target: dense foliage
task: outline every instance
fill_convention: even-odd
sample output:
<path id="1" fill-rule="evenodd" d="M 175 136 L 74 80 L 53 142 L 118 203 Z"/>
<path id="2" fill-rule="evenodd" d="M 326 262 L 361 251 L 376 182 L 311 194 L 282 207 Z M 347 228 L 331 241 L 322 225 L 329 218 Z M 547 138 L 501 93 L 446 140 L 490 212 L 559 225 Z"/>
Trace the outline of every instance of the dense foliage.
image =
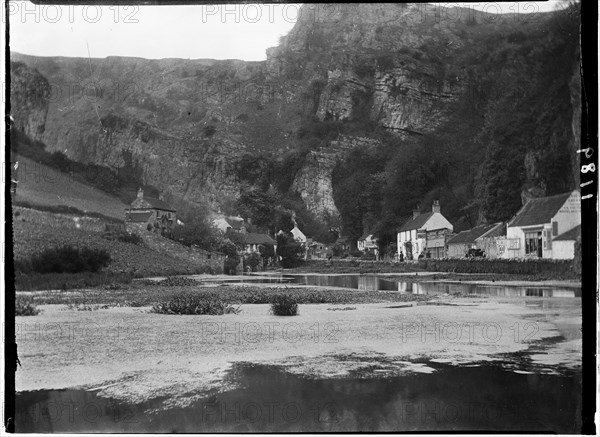
<path id="1" fill-rule="evenodd" d="M 15 300 L 15 316 L 33 316 L 37 315 L 41 312 L 37 307 L 32 298 L 20 296 L 17 296 Z"/>
<path id="2" fill-rule="evenodd" d="M 215 293 L 202 295 L 198 294 L 180 293 L 166 301 L 155 303 L 152 308 L 151 312 L 162 314 L 183 315 L 211 315 L 238 314 L 240 311 L 239 307 L 235 307 L 230 304 L 225 302 Z"/>
<path id="3" fill-rule="evenodd" d="M 271 304 L 271 311 L 273 315 L 284 316 L 293 316 L 298 314 L 298 304 L 296 300 L 292 296 L 285 294 L 280 294 L 273 296 Z"/>
<path id="4" fill-rule="evenodd" d="M 107 251 L 99 249 L 90 249 L 86 247 L 78 248 L 67 245 L 62 247 L 47 249 L 40 253 L 32 256 L 29 260 L 20 260 L 15 262 L 15 270 L 22 272 L 53 273 L 68 273 L 91 272 L 97 272 L 110 263 L 111 259 L 110 255 Z"/>
<path id="5" fill-rule="evenodd" d="M 301 244 L 295 241 L 291 233 L 282 233 L 277 233 L 277 246 L 276 253 L 281 259 L 281 263 L 282 267 L 287 268 L 295 267 L 301 264 L 303 260 L 304 249 L 302 248 Z"/>

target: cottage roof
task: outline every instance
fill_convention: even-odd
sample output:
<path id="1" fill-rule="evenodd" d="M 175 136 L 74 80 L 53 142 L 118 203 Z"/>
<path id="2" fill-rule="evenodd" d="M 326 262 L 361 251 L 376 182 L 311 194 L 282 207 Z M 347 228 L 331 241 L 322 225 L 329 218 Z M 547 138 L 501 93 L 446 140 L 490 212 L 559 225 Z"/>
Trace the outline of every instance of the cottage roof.
<path id="1" fill-rule="evenodd" d="M 488 232 L 493 230 L 500 224 L 495 223 L 493 224 L 486 224 L 477 226 L 471 229 L 460 232 L 449 240 L 448 240 L 447 244 L 464 244 L 475 243 L 475 240 Z"/>
<path id="2" fill-rule="evenodd" d="M 228 229 L 225 235 L 235 243 L 246 244 L 254 244 L 273 245 L 277 243 L 269 236 L 265 234 L 255 233 L 244 233 Z"/>
<path id="3" fill-rule="evenodd" d="M 241 229 L 244 225 L 244 219 L 241 217 L 235 217 L 229 216 L 231 217 L 225 217 L 225 221 L 230 225 L 232 229 L 237 230 Z"/>
<path id="4" fill-rule="evenodd" d="M 550 223 L 551 220 L 565 203 L 572 193 L 568 192 L 562 194 L 546 197 L 530 199 L 519 211 L 513 220 L 507 225 L 510 227 L 523 226 L 540 225 Z"/>
<path id="5" fill-rule="evenodd" d="M 368 239 L 368 238 L 373 236 L 373 232 L 365 232 L 359 239 L 359 241 Z"/>
<path id="6" fill-rule="evenodd" d="M 246 238 L 245 244 L 255 244 L 274 245 L 276 242 L 269 236 L 265 234 L 252 233 L 243 234 L 247 237 Z"/>
<path id="7" fill-rule="evenodd" d="M 130 211 L 126 213 L 126 221 L 130 222 L 139 223 L 143 223 L 147 222 L 150 217 L 151 217 L 153 213 L 152 212 Z"/>
<path id="8" fill-rule="evenodd" d="M 172 212 L 177 212 L 170 205 L 163 201 L 155 198 L 149 198 L 145 197 L 141 199 L 137 198 L 131 204 L 131 209 L 154 209 Z"/>
<path id="9" fill-rule="evenodd" d="M 495 237 L 506 236 L 506 226 L 504 222 L 500 222 L 493 224 L 491 228 L 479 237 L 477 238 L 491 238 Z"/>
<path id="10" fill-rule="evenodd" d="M 294 226 L 294 228 L 290 231 L 296 240 L 306 240 L 306 237 L 304 233 L 296 226 Z"/>
<path id="11" fill-rule="evenodd" d="M 581 234 L 581 225 L 579 225 L 574 228 L 560 235 L 553 239 L 553 241 L 576 241 L 577 239 Z"/>
<path id="12" fill-rule="evenodd" d="M 399 232 L 408 231 L 412 230 L 419 229 L 434 215 L 434 212 L 428 212 L 430 213 L 420 214 L 414 218 L 411 219 L 402 226 L 399 230 Z"/>

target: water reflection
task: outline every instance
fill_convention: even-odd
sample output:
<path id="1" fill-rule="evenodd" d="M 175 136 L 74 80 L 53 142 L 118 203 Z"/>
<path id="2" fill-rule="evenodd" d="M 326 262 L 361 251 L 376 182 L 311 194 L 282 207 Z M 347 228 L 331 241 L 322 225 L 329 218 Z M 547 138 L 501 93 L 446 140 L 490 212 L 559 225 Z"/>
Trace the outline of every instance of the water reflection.
<path id="1" fill-rule="evenodd" d="M 425 295 L 446 294 L 477 295 L 503 297 L 551 297 L 572 298 L 581 296 L 581 288 L 534 287 L 499 285 L 500 286 L 470 284 L 451 282 L 431 282 L 393 281 L 381 278 L 376 275 L 306 275 L 286 275 L 277 277 L 277 280 L 305 285 L 352 288 L 364 291 L 396 291 L 402 293 L 408 293 Z"/>
<path id="2" fill-rule="evenodd" d="M 99 397 L 94 393 L 81 390 L 43 391 L 17 394 L 16 428 L 18 432 L 155 432 L 160 433 L 183 432 L 314 432 L 381 431 L 525 431 L 560 433 L 578 433 L 580 429 L 581 401 L 580 375 L 567 376 L 513 373 L 500 367 L 464 367 L 438 366 L 438 372 L 386 378 L 309 379 L 301 376 L 288 374 L 275 367 L 250 365 L 237 365 L 231 375 L 241 382 L 241 388 L 200 398 L 187 407 L 164 408 L 159 399 L 134 406 Z"/>
<path id="3" fill-rule="evenodd" d="M 304 285 L 340 287 L 347 288 L 352 288 L 364 291 L 374 291 L 381 290 L 398 291 L 398 285 L 393 281 L 382 279 L 374 275 L 287 275 L 282 278 L 288 278 L 291 282 Z"/>

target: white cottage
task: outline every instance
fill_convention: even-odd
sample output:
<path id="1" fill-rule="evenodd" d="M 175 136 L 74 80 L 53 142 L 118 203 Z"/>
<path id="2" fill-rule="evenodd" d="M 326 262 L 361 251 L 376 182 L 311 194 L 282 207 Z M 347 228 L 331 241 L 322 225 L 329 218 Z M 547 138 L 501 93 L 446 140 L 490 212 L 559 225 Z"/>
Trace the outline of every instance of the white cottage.
<path id="1" fill-rule="evenodd" d="M 564 254 L 553 251 L 553 241 L 563 234 L 581 225 L 581 198 L 578 190 L 571 192 L 548 197 L 529 199 L 507 226 L 507 241 L 505 258 L 563 258 Z"/>
<path id="2" fill-rule="evenodd" d="M 398 230 L 397 239 L 398 257 L 402 255 L 404 259 L 417 259 L 421 253 L 425 254 L 429 253 L 430 257 L 435 258 L 441 258 L 445 256 L 445 252 L 446 240 L 453 230 L 453 226 L 441 213 L 439 201 L 435 200 L 432 205 L 432 211 L 425 214 L 421 214 L 417 211 L 413 211 L 413 218 L 406 223 Z"/>

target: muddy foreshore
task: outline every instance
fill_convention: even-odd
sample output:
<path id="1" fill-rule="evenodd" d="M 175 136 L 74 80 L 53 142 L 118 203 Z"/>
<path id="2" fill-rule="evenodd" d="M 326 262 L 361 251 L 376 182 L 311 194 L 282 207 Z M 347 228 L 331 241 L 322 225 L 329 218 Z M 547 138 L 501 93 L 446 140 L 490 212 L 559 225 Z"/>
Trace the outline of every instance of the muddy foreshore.
<path id="1" fill-rule="evenodd" d="M 16 317 L 16 329 L 20 366 L 16 374 L 16 391 L 71 388 L 100 389 L 99 395 L 136 403 L 158 397 L 168 397 L 171 404 L 182 405 L 198 394 L 216 389 L 223 391 L 228 390 L 227 374 L 233 364 L 243 362 L 277 365 L 291 373 L 320 378 L 334 378 L 357 373 L 388 375 L 435 371 L 426 362 L 448 363 L 452 365 L 475 365 L 485 362 L 505 362 L 518 355 L 510 367 L 517 372 L 550 373 L 580 369 L 581 365 L 581 308 L 579 299 L 539 298 L 460 298 L 440 297 L 426 303 L 322 304 L 301 304 L 298 316 L 280 317 L 271 315 L 267 304 L 244 305 L 242 313 L 217 316 L 181 316 L 150 313 L 148 308 L 127 307 L 77 311 L 64 305 L 41 305 L 42 313 L 34 317 Z"/>

